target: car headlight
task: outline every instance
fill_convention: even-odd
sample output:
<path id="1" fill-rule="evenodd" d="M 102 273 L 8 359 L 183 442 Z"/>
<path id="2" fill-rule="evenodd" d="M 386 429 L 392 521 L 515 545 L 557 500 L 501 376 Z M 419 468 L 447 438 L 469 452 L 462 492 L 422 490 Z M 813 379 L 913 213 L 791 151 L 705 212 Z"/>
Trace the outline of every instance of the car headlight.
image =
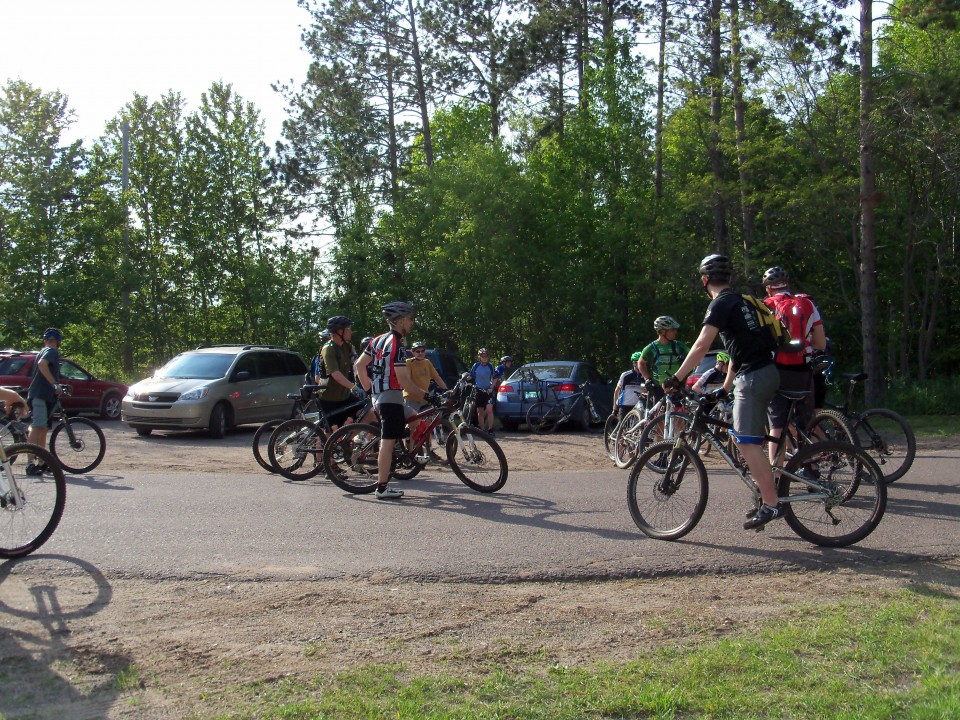
<path id="1" fill-rule="evenodd" d="M 136 391 L 133 387 L 129 387 L 125 397 L 132 399 L 135 399 L 136 395 Z"/>
<path id="2" fill-rule="evenodd" d="M 191 401 L 203 399 L 209 392 L 209 387 L 201 387 L 195 388 L 180 395 L 179 400 L 183 401 L 184 400 Z"/>

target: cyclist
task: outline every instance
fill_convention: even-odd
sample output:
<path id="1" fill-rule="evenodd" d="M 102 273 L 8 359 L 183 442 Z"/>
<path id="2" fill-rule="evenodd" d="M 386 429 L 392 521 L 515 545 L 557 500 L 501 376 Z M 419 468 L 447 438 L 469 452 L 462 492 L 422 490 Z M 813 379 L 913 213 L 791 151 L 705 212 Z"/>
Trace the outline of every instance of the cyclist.
<path id="1" fill-rule="evenodd" d="M 808 295 L 793 295 L 790 291 L 788 272 L 781 267 L 775 265 L 765 272 L 762 279 L 767 295 L 764 302 L 781 320 L 790 332 L 792 338 L 802 342 L 802 352 L 777 352 L 774 359 L 780 376 L 780 389 L 792 391 L 807 391 L 808 395 L 796 405 L 796 421 L 805 428 L 813 418 L 815 401 L 814 392 L 814 374 L 810 364 L 814 353 L 822 353 L 826 347 L 826 339 L 820 313 Z M 780 438 L 786 421 L 791 401 L 776 393 L 769 408 L 770 436 Z M 770 442 L 769 449 L 771 462 L 775 460 L 776 445 Z"/>
<path id="2" fill-rule="evenodd" d="M 319 349 L 318 352 L 312 359 L 309 374 L 309 379 L 311 384 L 321 384 L 320 371 L 320 361 L 321 355 Z M 329 342 L 332 336 L 329 329 L 324 329 L 320 335 L 320 345 L 321 349 L 328 342 Z"/>
<path id="3" fill-rule="evenodd" d="M 725 352 L 717 352 L 716 361 L 714 367 L 706 370 L 692 387 L 692 389 L 695 393 L 700 394 L 707 392 L 706 387 L 709 384 L 723 383 L 728 372 L 729 368 L 729 355 Z"/>
<path id="4" fill-rule="evenodd" d="M 430 391 L 430 382 L 434 382 L 441 390 L 447 390 L 447 387 L 431 361 L 426 358 L 426 347 L 425 343 L 418 341 L 411 346 L 413 357 L 407 359 L 407 366 L 411 379 L 420 391 L 417 395 L 426 394 Z M 409 414 L 413 415 L 424 409 L 429 403 L 416 399 L 410 391 L 404 389 L 403 396 Z M 418 421 L 409 427 L 412 435 L 420 422 Z M 432 457 L 430 437 L 425 447 Z"/>
<path id="5" fill-rule="evenodd" d="M 500 363 L 495 369 L 493 378 L 494 382 L 494 389 L 496 390 L 502 381 L 508 378 L 512 370 L 512 366 L 513 360 L 511 356 L 506 355 L 500 358 Z"/>
<path id="6" fill-rule="evenodd" d="M 38 355 L 35 362 L 36 368 L 27 393 L 27 401 L 32 414 L 31 426 L 28 436 L 28 442 L 46 448 L 46 437 L 52 421 L 50 415 L 60 391 L 60 359 L 59 350 L 63 337 L 61 332 L 55 328 L 48 328 L 43 335 L 43 348 Z M 30 456 L 24 472 L 28 475 L 37 476 L 48 470 L 44 463 L 36 464 L 34 456 Z"/>
<path id="7" fill-rule="evenodd" d="M 353 320 L 341 315 L 332 317 L 328 320 L 327 328 L 332 337 L 321 347 L 320 354 L 325 374 L 318 371 L 318 384 L 327 383 L 318 396 L 319 407 L 327 417 L 333 431 L 349 420 L 350 406 L 355 404 L 352 398 L 356 393 L 353 377 L 352 362 L 355 352 L 351 342 Z"/>
<path id="8" fill-rule="evenodd" d="M 774 519 L 782 516 L 783 512 L 773 480 L 770 462 L 763 448 L 767 408 L 779 385 L 779 376 L 763 335 L 765 330 L 742 296 L 730 287 L 733 271 L 732 262 L 724 255 L 710 254 L 701 261 L 699 268 L 702 284 L 712 300 L 709 306 L 699 335 L 686 358 L 674 374 L 664 380 L 663 387 L 668 392 L 681 387 L 682 379 L 696 368 L 719 334 L 732 364 L 722 388 L 713 393 L 720 400 L 734 387 L 733 437 L 761 493 L 762 504 L 744 525 L 744 529 L 758 530 Z"/>
<path id="9" fill-rule="evenodd" d="M 646 392 L 645 379 L 641 374 L 638 367 L 638 362 L 641 356 L 641 351 L 636 351 L 630 357 L 632 369 L 624 372 L 620 377 L 614 391 L 614 403 L 615 411 L 618 421 L 637 404 L 641 401 L 642 395 Z"/>
<path id="10" fill-rule="evenodd" d="M 689 348 L 683 343 L 676 340 L 680 325 L 676 320 L 669 316 L 664 315 L 656 318 L 654 322 L 654 328 L 659 337 L 643 349 L 638 365 L 638 370 L 647 382 L 647 387 L 658 400 L 661 392 L 659 387 L 663 380 L 675 373 L 689 352 Z"/>
<path id="11" fill-rule="evenodd" d="M 358 378 L 363 388 L 372 393 L 381 421 L 381 440 L 378 458 L 378 486 L 375 497 L 380 500 L 400 499 L 404 492 L 388 487 L 393 453 L 396 443 L 404 437 L 406 430 L 403 391 L 408 390 L 414 398 L 429 398 L 413 382 L 406 364 L 406 353 L 402 342 L 412 329 L 415 313 L 414 308 L 407 302 L 395 301 L 383 305 L 381 309 L 389 328 L 387 332 L 373 339 L 357 360 L 354 367 Z"/>
<path id="12" fill-rule="evenodd" d="M 495 368 L 489 364 L 489 351 L 485 348 L 480 348 L 478 352 L 478 360 L 469 371 L 471 377 L 478 390 L 476 403 L 479 428 L 493 434 L 494 415 L 491 400 Z"/>

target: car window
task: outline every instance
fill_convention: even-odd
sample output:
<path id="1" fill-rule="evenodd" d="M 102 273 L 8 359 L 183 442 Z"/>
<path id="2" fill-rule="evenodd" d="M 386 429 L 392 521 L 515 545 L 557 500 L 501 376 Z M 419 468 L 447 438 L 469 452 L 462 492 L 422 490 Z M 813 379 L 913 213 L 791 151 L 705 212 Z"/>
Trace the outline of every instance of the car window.
<path id="1" fill-rule="evenodd" d="M 157 378 L 180 379 L 216 379 L 225 377 L 228 370 L 236 355 L 228 353 L 223 354 L 201 353 L 187 353 L 174 358 L 154 374 Z"/>
<path id="2" fill-rule="evenodd" d="M 0 360 L 0 375 L 14 375 L 19 374 L 27 363 L 30 362 L 30 357 L 11 357 Z"/>
<path id="3" fill-rule="evenodd" d="M 264 352 L 266 353 L 257 353 L 259 372 L 259 377 L 267 378 L 268 377 L 282 377 L 287 375 L 287 367 L 280 353 Z"/>
<path id="4" fill-rule="evenodd" d="M 305 363 L 298 355 L 291 353 L 283 353 L 283 357 L 285 360 L 287 367 L 287 375 L 304 375 L 307 371 Z"/>
<path id="5" fill-rule="evenodd" d="M 69 361 L 61 361 L 60 366 L 60 375 L 62 379 L 78 380 L 82 380 L 86 381 L 91 379 L 91 376 L 80 368 Z"/>
<path id="6" fill-rule="evenodd" d="M 566 379 L 570 377 L 573 366 L 569 364 L 558 365 L 546 365 L 524 366 L 511 375 L 510 380 L 517 380 L 521 379 L 521 373 L 526 374 L 532 371 L 539 380 Z"/>
<path id="7" fill-rule="evenodd" d="M 235 379 L 240 372 L 249 372 L 249 379 L 255 379 L 259 377 L 258 372 L 258 367 L 257 356 L 264 353 L 248 353 L 239 357 L 230 377 Z"/>

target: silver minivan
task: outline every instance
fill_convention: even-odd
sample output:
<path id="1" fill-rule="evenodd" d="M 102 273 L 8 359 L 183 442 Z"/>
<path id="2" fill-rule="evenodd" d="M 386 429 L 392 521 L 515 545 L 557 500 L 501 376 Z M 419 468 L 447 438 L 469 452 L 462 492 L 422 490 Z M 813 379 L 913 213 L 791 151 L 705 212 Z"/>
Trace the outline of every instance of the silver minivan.
<path id="1" fill-rule="evenodd" d="M 181 430 L 208 428 L 212 437 L 222 438 L 229 427 L 291 416 L 293 404 L 286 394 L 299 390 L 308 369 L 299 354 L 284 347 L 265 345 L 217 345 L 180 353 L 149 377 L 131 386 L 122 402 L 121 419 L 142 435 L 149 435 L 154 429 Z"/>

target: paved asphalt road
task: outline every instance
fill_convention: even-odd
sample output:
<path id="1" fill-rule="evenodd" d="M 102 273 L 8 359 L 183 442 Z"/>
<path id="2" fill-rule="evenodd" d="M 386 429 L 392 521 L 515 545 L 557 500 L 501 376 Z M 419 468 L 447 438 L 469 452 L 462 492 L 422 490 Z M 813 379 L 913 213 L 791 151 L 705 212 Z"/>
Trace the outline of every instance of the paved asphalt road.
<path id="1" fill-rule="evenodd" d="M 910 474 L 890 487 L 888 510 L 878 529 L 862 543 L 846 549 L 821 549 L 797 538 L 783 522 L 776 522 L 759 534 L 740 529 L 749 496 L 732 473 L 711 473 L 711 498 L 700 526 L 678 543 L 647 539 L 633 525 L 626 503 L 626 472 L 515 472 L 497 495 L 483 495 L 467 489 L 448 470 L 433 470 L 400 485 L 407 493 L 403 501 L 391 503 L 345 494 L 324 479 L 295 484 L 265 473 L 244 475 L 130 472 L 122 476 L 98 474 L 68 477 L 68 503 L 61 525 L 40 553 L 64 555 L 95 566 L 103 572 L 153 577 L 191 577 L 220 573 L 252 578 L 323 578 L 385 574 L 405 577 L 501 580 L 643 576 L 711 572 L 743 572 L 799 566 L 814 568 L 909 561 L 918 557 L 955 557 L 960 555 L 960 450 L 936 451 L 918 457 Z"/>

